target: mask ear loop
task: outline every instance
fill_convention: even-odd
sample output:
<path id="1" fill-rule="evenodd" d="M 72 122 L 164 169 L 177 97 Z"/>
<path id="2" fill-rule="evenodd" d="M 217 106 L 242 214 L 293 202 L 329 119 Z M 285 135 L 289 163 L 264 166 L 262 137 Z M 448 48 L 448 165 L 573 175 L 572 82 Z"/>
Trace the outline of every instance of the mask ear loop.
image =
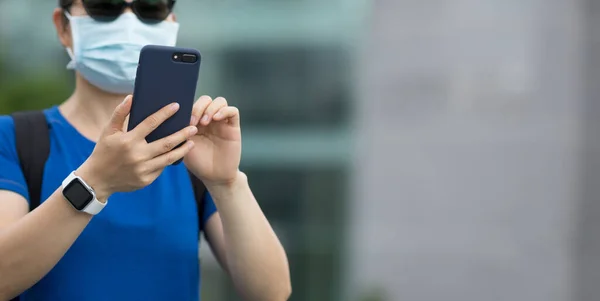
<path id="1" fill-rule="evenodd" d="M 76 63 L 74 51 L 71 48 L 67 47 L 65 49 L 71 60 L 67 65 L 66 68 L 69 70 L 75 70 L 76 66 Z M 64 14 L 69 21 L 69 22 L 71 26 L 72 36 L 72 40 L 74 39 L 75 35 L 73 32 L 73 26 L 72 17 L 69 13 L 69 12 L 65 10 Z"/>
<path id="2" fill-rule="evenodd" d="M 74 70 L 76 67 L 76 63 L 74 54 L 70 48 L 66 48 L 65 47 L 66 51 L 71 59 L 71 61 L 67 64 L 66 68 L 69 70 Z"/>

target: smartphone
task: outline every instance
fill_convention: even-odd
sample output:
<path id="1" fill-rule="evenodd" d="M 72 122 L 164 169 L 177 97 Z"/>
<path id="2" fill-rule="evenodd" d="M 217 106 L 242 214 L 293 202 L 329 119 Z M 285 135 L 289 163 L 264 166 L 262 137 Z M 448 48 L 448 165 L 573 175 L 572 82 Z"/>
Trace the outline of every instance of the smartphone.
<path id="1" fill-rule="evenodd" d="M 180 109 L 172 116 L 146 137 L 148 143 L 161 139 L 189 126 L 194 102 L 201 60 L 201 53 L 196 49 L 150 45 L 146 45 L 141 51 L 136 76 L 131 110 L 129 119 L 128 130 L 132 130 L 144 120 L 168 104 L 176 102 L 180 105 Z M 179 164 L 181 160 L 174 163 Z"/>

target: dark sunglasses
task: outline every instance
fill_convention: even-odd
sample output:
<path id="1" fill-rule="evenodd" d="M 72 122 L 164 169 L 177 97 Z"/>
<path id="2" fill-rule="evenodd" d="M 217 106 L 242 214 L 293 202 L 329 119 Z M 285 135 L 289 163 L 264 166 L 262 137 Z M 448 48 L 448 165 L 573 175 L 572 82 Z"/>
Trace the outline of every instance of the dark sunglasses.
<path id="1" fill-rule="evenodd" d="M 131 2 L 128 2 L 124 0 L 82 0 L 82 4 L 88 15 L 96 21 L 105 22 L 110 22 L 115 20 L 123 13 L 126 8 L 130 8 L 137 17 L 142 21 L 146 23 L 157 23 L 165 20 L 172 11 L 175 1 L 176 0 L 135 0 Z M 63 7 L 66 11 L 69 7 Z"/>

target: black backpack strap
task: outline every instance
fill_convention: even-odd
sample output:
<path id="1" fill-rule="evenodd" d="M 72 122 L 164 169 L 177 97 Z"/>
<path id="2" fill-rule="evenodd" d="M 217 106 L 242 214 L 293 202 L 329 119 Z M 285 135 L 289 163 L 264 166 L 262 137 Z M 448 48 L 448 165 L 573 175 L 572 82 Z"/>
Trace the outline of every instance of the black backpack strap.
<path id="1" fill-rule="evenodd" d="M 202 225 L 203 219 L 205 199 L 204 196 L 205 196 L 206 188 L 202 181 L 200 180 L 189 171 L 189 174 L 194 191 L 194 195 L 196 200 L 197 210 L 198 222 L 198 226 L 199 234 L 202 233 L 203 229 Z"/>
<path id="2" fill-rule="evenodd" d="M 23 173 L 28 187 L 30 212 L 40 205 L 42 182 L 45 164 L 49 155 L 50 148 L 50 144 L 48 124 L 43 111 L 27 111 L 25 112 L 18 112 L 11 115 L 14 121 L 16 140 L 16 148 L 20 163 L 21 169 Z"/>

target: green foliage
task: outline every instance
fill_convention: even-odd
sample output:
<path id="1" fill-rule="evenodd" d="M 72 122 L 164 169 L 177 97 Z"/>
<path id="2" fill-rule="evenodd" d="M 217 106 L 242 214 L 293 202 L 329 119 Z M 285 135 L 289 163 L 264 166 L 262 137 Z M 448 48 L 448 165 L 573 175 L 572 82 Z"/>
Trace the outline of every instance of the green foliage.
<path id="1" fill-rule="evenodd" d="M 56 105 L 66 100 L 69 95 L 72 91 L 66 76 L 59 77 L 48 74 L 39 74 L 27 76 L 23 76 L 11 77 L 10 74 L 4 74 L 0 83 L 0 114 L 8 114 L 17 111 L 43 109 Z"/>

